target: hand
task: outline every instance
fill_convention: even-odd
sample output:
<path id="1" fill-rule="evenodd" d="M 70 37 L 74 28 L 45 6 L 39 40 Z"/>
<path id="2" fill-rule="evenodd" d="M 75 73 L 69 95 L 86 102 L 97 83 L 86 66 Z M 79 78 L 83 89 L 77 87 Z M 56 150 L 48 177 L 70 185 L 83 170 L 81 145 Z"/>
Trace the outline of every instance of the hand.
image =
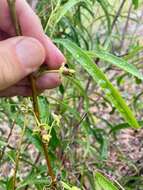
<path id="1" fill-rule="evenodd" d="M 39 19 L 33 11 L 25 0 L 16 0 L 16 10 L 23 36 L 19 37 L 14 37 L 15 33 L 14 29 L 9 12 L 9 8 L 6 0 L 0 0 L 0 61 L 0 96 L 2 97 L 19 95 L 20 96 L 27 96 L 31 95 L 31 90 L 30 83 L 27 76 L 31 73 L 36 71 L 43 63 L 46 64 L 48 69 L 60 69 L 61 64 L 65 62 L 65 59 L 61 52 L 58 49 L 44 33 Z M 50 73 L 37 78 L 36 83 L 37 88 L 39 92 L 40 92 L 46 89 L 57 87 L 60 83 L 60 78 L 58 74 Z"/>

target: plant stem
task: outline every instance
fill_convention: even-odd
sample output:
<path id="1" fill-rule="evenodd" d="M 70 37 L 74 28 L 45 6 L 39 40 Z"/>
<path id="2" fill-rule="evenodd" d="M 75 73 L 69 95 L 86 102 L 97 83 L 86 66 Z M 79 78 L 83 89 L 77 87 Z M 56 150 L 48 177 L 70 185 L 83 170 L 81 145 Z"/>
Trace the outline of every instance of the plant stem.
<path id="1" fill-rule="evenodd" d="M 115 25 L 117 20 L 118 20 L 118 16 L 119 17 L 123 7 L 126 2 L 126 0 L 123 0 L 120 5 L 115 17 L 114 18 L 114 19 L 111 26 L 111 33 L 113 30 Z"/>
<path id="2" fill-rule="evenodd" d="M 34 76 L 33 78 L 32 73 L 29 77 L 31 83 L 32 93 L 32 100 L 34 112 L 36 116 L 40 123 L 40 113 L 38 104 L 37 93 L 35 81 Z"/>
<path id="3" fill-rule="evenodd" d="M 19 36 L 21 35 L 21 31 L 17 16 L 16 11 L 15 5 L 16 1 L 17 0 L 7 0 L 9 6 L 11 18 L 15 28 L 16 35 Z"/>
<path id="4" fill-rule="evenodd" d="M 22 133 L 20 137 L 19 144 L 18 144 L 16 156 L 15 165 L 13 179 L 13 190 L 17 189 L 16 188 L 16 176 L 19 164 L 20 153 L 23 140 L 23 139 L 27 125 L 27 117 L 25 120 L 24 126 L 22 130 Z"/>
<path id="5" fill-rule="evenodd" d="M 16 8 L 15 6 L 16 0 L 7 0 L 9 7 L 12 21 L 15 28 L 16 35 L 18 36 L 22 35 L 22 33 L 18 19 L 16 12 Z M 32 74 L 29 77 L 31 83 L 32 93 L 32 99 L 34 112 L 39 122 L 40 122 L 40 113 L 38 104 L 37 91 L 36 86 L 35 79 Z M 41 126 L 40 130 L 40 134 L 43 150 L 49 173 L 49 176 L 50 174 L 52 180 L 52 184 L 55 185 L 56 183 L 55 177 L 52 169 L 48 154 L 47 145 L 43 140 L 42 137 L 42 132 L 43 128 Z"/>

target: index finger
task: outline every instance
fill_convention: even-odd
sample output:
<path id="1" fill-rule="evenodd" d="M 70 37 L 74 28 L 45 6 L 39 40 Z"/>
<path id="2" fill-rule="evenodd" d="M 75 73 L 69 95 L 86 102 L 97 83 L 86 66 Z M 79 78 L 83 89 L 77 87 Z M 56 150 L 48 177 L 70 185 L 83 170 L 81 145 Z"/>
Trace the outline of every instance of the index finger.
<path id="1" fill-rule="evenodd" d="M 44 33 L 41 23 L 38 17 L 31 8 L 25 0 L 16 0 L 16 10 L 20 25 L 22 32 L 23 35 L 33 37 L 37 39 L 42 43 L 45 48 L 46 54 L 46 64 L 48 65 L 49 69 L 58 69 L 65 60 L 65 59 L 63 55 L 60 51 Z M 7 0 L 0 0 L 0 28 L 5 32 L 10 33 L 8 34 L 14 36 L 14 30 L 9 11 L 9 6 L 8 8 Z"/>

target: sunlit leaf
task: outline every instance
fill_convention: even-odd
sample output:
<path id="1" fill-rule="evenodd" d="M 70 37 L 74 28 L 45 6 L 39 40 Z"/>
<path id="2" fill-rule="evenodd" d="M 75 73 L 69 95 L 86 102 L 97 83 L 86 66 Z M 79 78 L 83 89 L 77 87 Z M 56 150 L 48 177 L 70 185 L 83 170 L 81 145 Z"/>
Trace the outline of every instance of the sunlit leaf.
<path id="1" fill-rule="evenodd" d="M 102 60 L 108 62 L 106 63 L 110 63 L 118 67 L 131 74 L 134 76 L 135 76 L 140 79 L 143 80 L 143 76 L 136 67 L 132 64 L 130 64 L 125 60 L 116 56 L 115 56 L 112 54 L 102 49 L 97 49 L 92 52 L 87 53 L 91 56 L 94 56 L 100 58 Z"/>
<path id="2" fill-rule="evenodd" d="M 113 183 L 101 174 L 102 173 L 97 172 L 95 175 L 95 179 L 96 181 L 95 182 L 96 186 L 96 190 L 119 190 Z"/>
<path id="3" fill-rule="evenodd" d="M 107 0 L 97 0 L 97 1 L 101 6 L 105 14 L 107 21 L 108 30 L 108 34 L 110 34 L 111 30 L 111 22 L 108 9 L 109 3 Z"/>
<path id="4" fill-rule="evenodd" d="M 131 128 L 130 127 L 128 123 L 120 123 L 116 125 L 110 130 L 110 133 L 115 133 L 123 129 Z M 138 121 L 139 125 L 143 128 L 143 121 Z"/>
<path id="5" fill-rule="evenodd" d="M 61 19 L 68 11 L 72 9 L 72 7 L 73 7 L 80 2 L 85 2 L 86 3 L 89 1 L 81 0 L 68 0 L 70 1 L 66 1 L 68 2 L 58 8 L 57 11 L 56 10 L 52 17 L 50 21 L 50 22 L 53 26 L 54 28 L 56 26 Z M 46 33 L 47 28 L 46 26 L 45 31 Z"/>
<path id="6" fill-rule="evenodd" d="M 79 188 L 74 186 L 72 187 L 69 186 L 69 185 L 62 181 L 62 183 L 61 181 L 62 185 L 65 189 L 66 190 L 81 190 Z"/>
<path id="7" fill-rule="evenodd" d="M 125 101 L 121 96 L 119 92 L 111 83 L 107 78 L 105 75 L 98 67 L 88 55 L 86 52 L 70 41 L 68 40 L 56 40 L 56 42 L 62 44 L 72 55 L 76 60 L 76 61 L 80 63 L 83 67 L 92 77 L 104 91 L 106 95 L 109 99 L 114 105 L 124 118 L 130 125 L 131 126 L 135 128 L 139 128 L 139 125 L 133 113 L 129 107 L 127 105 Z"/>

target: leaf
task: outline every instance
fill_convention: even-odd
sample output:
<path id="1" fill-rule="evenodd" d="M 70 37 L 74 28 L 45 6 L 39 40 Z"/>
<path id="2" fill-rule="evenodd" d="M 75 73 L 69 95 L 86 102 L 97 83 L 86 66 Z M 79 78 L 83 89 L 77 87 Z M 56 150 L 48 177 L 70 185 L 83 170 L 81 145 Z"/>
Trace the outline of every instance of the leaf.
<path id="1" fill-rule="evenodd" d="M 139 53 L 143 50 L 143 46 L 138 45 L 134 47 L 133 48 L 129 53 L 128 51 L 128 54 L 124 56 L 124 60 L 128 60 L 131 59 L 132 60 L 137 54 L 138 56 L 138 52 Z"/>
<path id="2" fill-rule="evenodd" d="M 34 134 L 32 130 L 29 128 L 27 128 L 26 131 L 26 135 L 29 141 L 33 144 L 34 144 L 37 149 L 41 152 L 43 151 L 41 142 L 40 138 L 38 134 Z"/>
<path id="3" fill-rule="evenodd" d="M 11 160 L 9 161 L 13 161 L 11 162 L 15 164 L 16 155 L 16 151 L 15 150 L 11 150 L 7 152 L 7 157 Z"/>
<path id="4" fill-rule="evenodd" d="M 12 177 L 8 179 L 6 184 L 7 188 L 7 190 L 9 190 L 13 189 L 13 177 Z"/>
<path id="5" fill-rule="evenodd" d="M 134 6 L 135 9 L 137 9 L 139 5 L 139 0 L 132 0 L 132 2 Z"/>
<path id="6" fill-rule="evenodd" d="M 109 13 L 108 9 L 109 3 L 107 0 L 97 0 L 98 4 L 99 3 L 103 10 L 105 14 L 107 21 L 108 30 L 108 34 L 112 33 L 111 32 L 111 22 L 110 17 L 108 11 Z"/>
<path id="7" fill-rule="evenodd" d="M 63 181 L 61 182 L 63 187 L 65 188 L 63 189 L 70 190 L 81 190 L 79 188 L 75 187 L 76 186 L 71 187 L 64 182 Z"/>
<path id="8" fill-rule="evenodd" d="M 50 114 L 51 112 L 50 113 L 49 103 L 46 98 L 47 97 L 41 96 L 39 96 L 39 104 L 40 114 L 41 122 L 46 123 L 50 122 L 49 121 Z"/>
<path id="9" fill-rule="evenodd" d="M 95 175 L 95 181 L 96 179 L 95 183 L 96 185 L 96 190 L 103 190 L 101 189 L 106 190 L 119 190 L 113 183 L 106 178 L 100 173 L 97 172 Z"/>
<path id="10" fill-rule="evenodd" d="M 71 77 L 67 77 L 72 84 L 76 87 L 80 94 L 80 96 L 83 96 L 85 100 L 85 107 L 86 113 L 88 111 L 89 107 L 89 100 L 87 95 L 80 80 L 79 80 L 76 78 Z"/>
<path id="11" fill-rule="evenodd" d="M 6 146 L 8 144 L 5 142 L 3 142 L 5 141 L 0 139 L 0 147 Z"/>
<path id="12" fill-rule="evenodd" d="M 6 188 L 6 186 L 7 184 L 6 185 L 7 181 L 1 180 L 0 180 L 0 186 L 2 190 L 5 190 Z M 6 189 L 8 190 L 8 188 Z"/>
<path id="13" fill-rule="evenodd" d="M 54 99 L 56 103 L 56 104 L 60 105 L 60 110 L 61 108 L 60 112 L 61 110 L 60 114 L 62 114 L 66 112 L 67 111 L 75 117 L 75 120 L 76 118 L 79 122 L 81 119 L 80 114 L 75 108 L 71 107 L 67 101 L 65 100 L 59 101 L 61 100 L 55 99 Z M 49 97 L 50 98 L 53 100 L 53 98 Z"/>
<path id="14" fill-rule="evenodd" d="M 57 136 L 55 129 L 53 128 L 51 132 L 51 134 L 52 138 L 50 139 L 49 146 L 54 152 L 55 150 L 58 146 L 60 146 L 61 143 L 60 142 L 59 138 Z"/>
<path id="15" fill-rule="evenodd" d="M 99 49 L 97 49 L 92 52 L 87 53 L 91 56 L 95 56 L 101 59 L 102 60 L 106 61 L 118 67 L 131 74 L 134 76 L 135 76 L 140 79 L 143 80 L 143 76 L 134 65 L 130 64 L 125 60 L 114 55 L 104 50 L 97 48 Z"/>
<path id="16" fill-rule="evenodd" d="M 123 129 L 126 129 L 130 127 L 128 123 L 122 123 L 115 125 L 110 131 L 110 133 L 115 133 Z M 141 127 L 143 127 L 143 120 L 139 121 L 138 122 Z"/>
<path id="17" fill-rule="evenodd" d="M 61 182 L 63 187 L 67 190 L 71 190 L 71 187 L 64 182 L 63 181 Z"/>
<path id="18" fill-rule="evenodd" d="M 100 149 L 99 147 L 100 153 L 100 159 L 103 160 L 107 159 L 108 157 L 108 145 L 109 141 L 108 143 L 108 138 L 104 130 L 102 129 L 97 128 L 93 128 L 89 126 L 90 133 L 93 135 L 94 135 L 94 136 L 99 144 L 100 144 Z"/>
<path id="19" fill-rule="evenodd" d="M 50 185 L 51 183 L 51 182 L 50 178 L 46 177 L 41 176 L 43 177 L 41 177 L 39 174 L 38 176 L 36 172 L 35 174 L 33 171 L 30 173 L 31 174 L 27 176 L 24 180 L 20 182 L 18 187 L 17 190 L 19 190 L 24 187 L 28 185 L 34 185 L 32 184 L 36 185 L 38 184 L 41 185 L 39 184 L 44 185 Z"/>
<path id="20" fill-rule="evenodd" d="M 108 158 L 108 138 L 105 136 L 104 136 L 102 141 L 100 150 L 101 154 L 101 160 L 104 160 Z"/>
<path id="21" fill-rule="evenodd" d="M 87 2 L 84 0 L 68 0 L 70 1 L 66 1 L 68 2 L 63 5 L 64 6 L 59 6 L 61 7 L 57 9 L 57 10 L 52 17 L 50 22 L 51 22 L 52 25 L 53 23 L 54 27 L 55 27 L 61 19 L 68 11 L 72 9 L 72 7 L 73 7 L 80 2 Z"/>
<path id="22" fill-rule="evenodd" d="M 92 77 L 104 91 L 109 100 L 111 101 L 123 117 L 130 125 L 131 126 L 135 128 L 139 128 L 139 125 L 133 113 L 127 105 L 125 101 L 121 96 L 120 93 L 112 84 L 107 78 L 106 76 L 93 61 L 88 55 L 86 52 L 70 41 L 69 40 L 65 40 L 59 39 L 60 40 L 56 40 L 56 42 L 63 45 L 81 65 Z"/>
<path id="23" fill-rule="evenodd" d="M 73 190 L 80 190 L 80 189 L 74 186 L 70 189 Z"/>
<path id="24" fill-rule="evenodd" d="M 87 177 L 90 184 L 92 190 L 96 190 L 95 187 L 95 182 L 94 177 L 92 173 L 92 172 L 87 171 L 84 175 Z"/>

